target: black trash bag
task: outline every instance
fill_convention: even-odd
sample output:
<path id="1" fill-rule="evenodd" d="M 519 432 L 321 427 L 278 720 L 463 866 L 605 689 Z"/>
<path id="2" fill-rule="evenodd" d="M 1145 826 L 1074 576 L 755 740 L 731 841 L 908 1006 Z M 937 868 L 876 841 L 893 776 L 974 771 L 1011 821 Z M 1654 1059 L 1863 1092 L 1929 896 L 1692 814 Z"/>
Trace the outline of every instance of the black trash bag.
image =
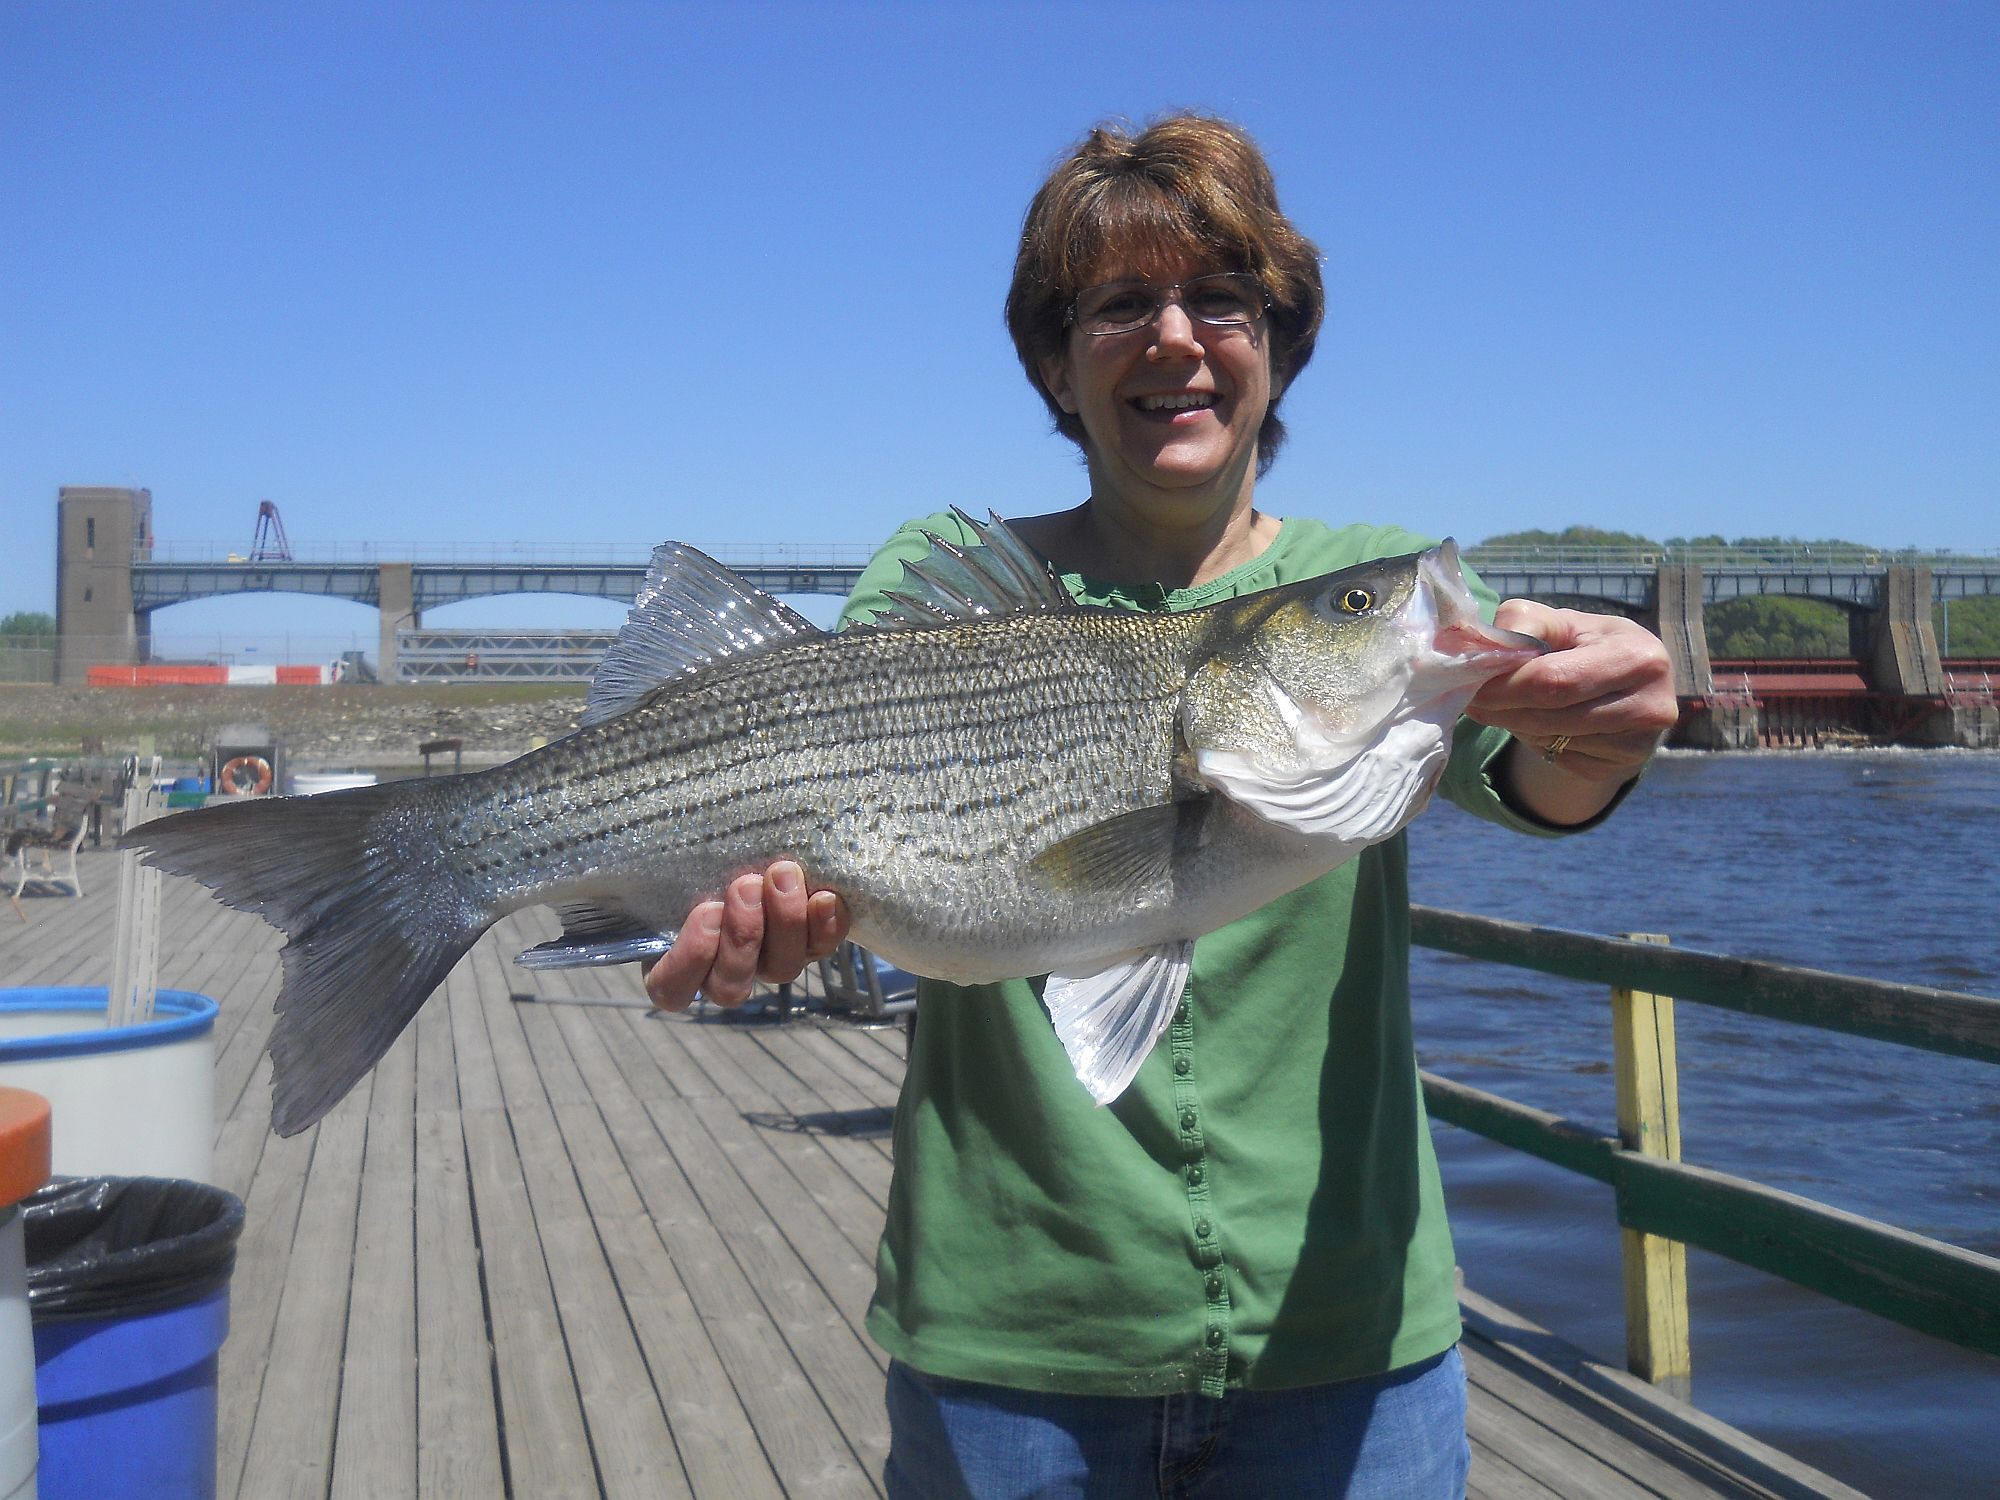
<path id="1" fill-rule="evenodd" d="M 176 1178 L 56 1178 L 22 1202 L 30 1314 L 34 1323 L 145 1314 L 193 1303 L 228 1285 L 245 1212 L 236 1195 L 206 1184 Z"/>

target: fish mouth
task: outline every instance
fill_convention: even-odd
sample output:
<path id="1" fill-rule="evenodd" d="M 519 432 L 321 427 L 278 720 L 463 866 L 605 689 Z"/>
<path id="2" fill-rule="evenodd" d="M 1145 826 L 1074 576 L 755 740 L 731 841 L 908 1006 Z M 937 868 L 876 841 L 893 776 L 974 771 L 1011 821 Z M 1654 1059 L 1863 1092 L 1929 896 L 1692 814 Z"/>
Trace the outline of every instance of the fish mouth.
<path id="1" fill-rule="evenodd" d="M 1452 675 L 1471 674 L 1481 681 L 1547 653 L 1551 648 L 1535 637 L 1497 627 L 1482 619 L 1477 601 L 1466 582 L 1462 564 L 1454 539 L 1448 539 L 1419 555 L 1420 594 L 1429 607 L 1431 618 L 1433 667 Z"/>

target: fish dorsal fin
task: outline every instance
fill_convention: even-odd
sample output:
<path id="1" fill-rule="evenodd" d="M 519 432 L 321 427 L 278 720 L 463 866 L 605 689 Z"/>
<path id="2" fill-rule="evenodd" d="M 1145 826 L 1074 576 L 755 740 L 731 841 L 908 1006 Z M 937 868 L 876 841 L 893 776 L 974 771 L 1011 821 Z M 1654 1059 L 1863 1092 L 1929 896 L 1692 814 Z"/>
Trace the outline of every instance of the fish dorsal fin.
<path id="1" fill-rule="evenodd" d="M 786 642 L 823 634 L 813 623 L 693 547 L 671 541 L 656 548 L 630 614 L 593 677 L 582 725 L 594 724 L 626 711 L 667 681 L 724 659 L 770 649 Z"/>
<path id="2" fill-rule="evenodd" d="M 1168 1024 L 1188 982 L 1194 945 L 1189 938 L 1123 957 L 1097 972 L 1077 975 L 1050 974 L 1042 997 L 1075 1073 L 1098 1104 L 1108 1104 L 1123 1092 Z"/>
<path id="3" fill-rule="evenodd" d="M 982 523 L 955 506 L 952 512 L 974 537 L 974 543 L 965 546 L 928 529 L 922 532 L 933 548 L 924 558 L 903 563 L 904 575 L 896 588 L 884 591 L 893 607 L 867 623 L 878 630 L 947 623 L 990 615 L 1074 611 L 1077 606 L 1046 562 L 1034 555 L 997 514 Z"/>

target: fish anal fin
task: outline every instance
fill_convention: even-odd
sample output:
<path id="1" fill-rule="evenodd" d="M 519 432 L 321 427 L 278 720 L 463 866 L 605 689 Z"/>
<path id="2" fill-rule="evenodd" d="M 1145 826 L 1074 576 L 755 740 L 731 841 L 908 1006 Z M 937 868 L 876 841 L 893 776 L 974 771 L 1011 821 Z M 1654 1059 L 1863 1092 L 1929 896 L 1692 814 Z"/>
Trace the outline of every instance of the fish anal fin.
<path id="1" fill-rule="evenodd" d="M 1050 974 L 1042 998 L 1076 1076 L 1098 1104 L 1108 1104 L 1124 1091 L 1170 1021 L 1188 983 L 1194 943 L 1188 938 L 1125 957 L 1091 974 Z"/>
<path id="2" fill-rule="evenodd" d="M 534 946 L 516 955 L 516 965 L 535 970 L 603 966 L 634 962 L 648 962 L 662 956 L 672 944 L 673 936 L 618 909 L 587 902 L 574 902 L 556 907 L 565 929 L 559 937 Z"/>
<path id="3" fill-rule="evenodd" d="M 823 634 L 813 623 L 693 547 L 671 541 L 656 548 L 630 614 L 593 677 L 582 724 L 594 724 L 631 709 L 665 683 L 723 660 L 767 650 L 786 643 Z"/>

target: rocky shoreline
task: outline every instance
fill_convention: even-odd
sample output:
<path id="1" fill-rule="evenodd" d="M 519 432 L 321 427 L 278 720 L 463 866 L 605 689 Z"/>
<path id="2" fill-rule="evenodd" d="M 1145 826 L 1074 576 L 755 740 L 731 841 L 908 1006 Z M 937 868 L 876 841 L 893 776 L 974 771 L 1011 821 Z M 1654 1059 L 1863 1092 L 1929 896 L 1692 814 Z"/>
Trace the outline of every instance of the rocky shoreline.
<path id="1" fill-rule="evenodd" d="M 63 688 L 44 685 L 0 685 L 0 757 L 134 753 L 146 742 L 168 759 L 200 760 L 224 725 L 265 725 L 282 745 L 292 769 L 378 769 L 419 763 L 418 745 L 440 739 L 461 739 L 466 765 L 488 765 L 519 755 L 540 739 L 553 739 L 573 729 L 586 701 L 581 685 L 507 683 L 472 685 L 341 685 L 310 687 Z"/>

